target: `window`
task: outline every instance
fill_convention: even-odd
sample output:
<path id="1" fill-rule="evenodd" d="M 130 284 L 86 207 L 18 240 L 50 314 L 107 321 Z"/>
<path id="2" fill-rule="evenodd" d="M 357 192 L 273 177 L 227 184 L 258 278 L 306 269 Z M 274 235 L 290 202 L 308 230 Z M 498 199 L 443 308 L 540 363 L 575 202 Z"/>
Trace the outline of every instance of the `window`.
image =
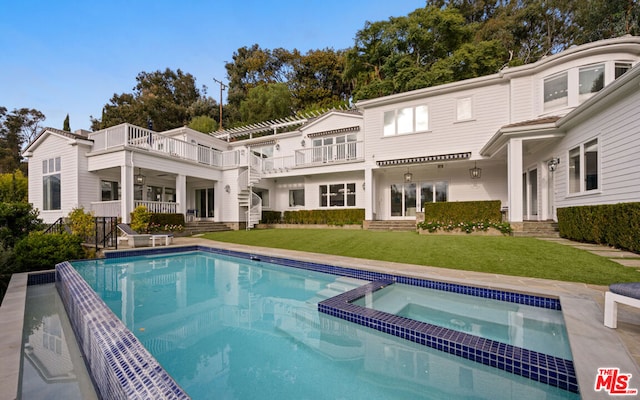
<path id="1" fill-rule="evenodd" d="M 292 189 L 294 190 L 289 190 L 289 207 L 293 207 L 304 206 L 305 204 L 305 193 L 304 189 Z"/>
<path id="2" fill-rule="evenodd" d="M 42 166 L 43 177 L 43 210 L 61 210 L 61 176 L 60 172 L 61 168 L 61 157 L 44 160 Z"/>
<path id="3" fill-rule="evenodd" d="M 320 207 L 353 207 L 356 205 L 355 192 L 355 183 L 348 183 L 342 184 L 320 185 Z"/>
<path id="4" fill-rule="evenodd" d="M 623 62 L 619 63 L 615 63 L 615 72 L 614 79 L 617 79 L 629 70 L 631 69 L 632 65 L 631 63 Z"/>
<path id="5" fill-rule="evenodd" d="M 101 201 L 108 201 L 119 200 L 119 191 L 118 182 L 106 181 L 101 181 Z"/>
<path id="6" fill-rule="evenodd" d="M 598 175 L 599 166 L 598 165 L 598 147 L 597 138 L 579 146 L 574 148 L 569 151 L 569 193 L 579 193 L 585 191 L 597 190 L 599 188 Z"/>
<path id="7" fill-rule="evenodd" d="M 411 107 L 407 107 L 395 110 L 386 111 L 384 114 L 384 119 L 383 136 L 391 136 L 411 133 L 425 131 L 429 130 L 429 123 L 428 106 L 424 105 L 423 106 Z"/>
<path id="8" fill-rule="evenodd" d="M 448 182 L 426 182 L 421 184 L 420 189 L 420 210 L 423 211 L 424 203 L 441 202 L 446 202 L 448 198 Z"/>
<path id="9" fill-rule="evenodd" d="M 567 72 L 548 78 L 544 79 L 544 110 L 546 111 L 568 105 L 568 83 Z"/>
<path id="10" fill-rule="evenodd" d="M 594 66 L 584 67 L 579 69 L 579 102 L 585 101 L 599 91 L 604 87 L 604 64 L 592 65 Z"/>
<path id="11" fill-rule="evenodd" d="M 251 149 L 252 153 L 260 158 L 272 158 L 274 154 L 274 146 L 272 145 L 264 145 L 266 146 L 252 147 Z"/>
<path id="12" fill-rule="evenodd" d="M 472 119 L 472 104 L 471 97 L 467 97 L 465 98 L 461 98 L 457 99 L 456 103 L 456 121 L 463 121 Z"/>

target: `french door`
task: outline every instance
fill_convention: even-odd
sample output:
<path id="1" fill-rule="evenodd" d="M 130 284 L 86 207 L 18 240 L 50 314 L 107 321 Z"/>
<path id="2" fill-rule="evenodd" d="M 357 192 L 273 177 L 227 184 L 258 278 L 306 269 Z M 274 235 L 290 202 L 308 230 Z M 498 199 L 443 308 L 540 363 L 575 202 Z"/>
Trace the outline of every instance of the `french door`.
<path id="1" fill-rule="evenodd" d="M 206 189 L 195 189 L 195 200 L 197 213 L 197 217 L 204 218 L 210 218 L 214 217 L 214 188 L 208 188 Z"/>
<path id="2" fill-rule="evenodd" d="M 391 184 L 391 217 L 408 217 L 415 216 L 417 200 L 416 195 L 416 183 L 406 183 L 402 184 Z"/>

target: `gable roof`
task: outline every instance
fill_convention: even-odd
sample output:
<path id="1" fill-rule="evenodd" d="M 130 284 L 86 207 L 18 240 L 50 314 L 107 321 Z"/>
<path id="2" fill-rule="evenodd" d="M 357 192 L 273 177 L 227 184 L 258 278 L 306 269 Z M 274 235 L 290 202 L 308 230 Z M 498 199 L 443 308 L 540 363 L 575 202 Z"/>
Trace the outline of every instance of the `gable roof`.
<path id="1" fill-rule="evenodd" d="M 28 144 L 23 151 L 23 156 L 28 157 L 46 138 L 49 134 L 53 134 L 57 136 L 65 138 L 72 142 L 75 141 L 79 141 L 89 145 L 93 144 L 93 140 L 89 139 L 84 133 L 89 132 L 81 130 L 82 134 L 71 132 L 49 127 L 42 128 L 42 130 L 31 143 Z"/>

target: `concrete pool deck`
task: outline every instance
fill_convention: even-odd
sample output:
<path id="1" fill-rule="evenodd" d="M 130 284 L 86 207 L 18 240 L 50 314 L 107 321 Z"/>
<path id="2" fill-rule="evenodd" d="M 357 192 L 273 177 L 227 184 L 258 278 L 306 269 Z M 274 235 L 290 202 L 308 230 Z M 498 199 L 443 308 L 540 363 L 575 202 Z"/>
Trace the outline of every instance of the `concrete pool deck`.
<path id="1" fill-rule="evenodd" d="M 407 264 L 378 261 L 278 249 L 232 244 L 190 237 L 192 238 L 174 238 L 174 245 L 202 245 L 270 256 L 290 258 L 345 267 L 384 272 L 426 279 L 444 281 L 525 293 L 531 293 L 560 298 L 568 331 L 582 399 L 599 399 L 608 397 L 606 393 L 593 390 L 599 368 L 619 368 L 620 373 L 631 374 L 630 388 L 640 388 L 640 311 L 621 305 L 619 309 L 618 329 L 610 329 L 603 326 L 603 314 L 604 294 L 608 287 L 566 282 L 463 271 Z M 3 389 L 0 398 L 15 399 L 19 382 L 19 371 L 24 309 L 24 300 L 18 293 L 26 291 L 26 273 L 11 283 L 0 310 L 0 322 L 3 333 L 0 337 L 0 385 Z M 599 247 L 603 251 L 612 251 L 611 249 Z M 583 249 L 589 251 L 596 251 L 599 249 Z M 628 260 L 634 257 L 621 257 Z"/>

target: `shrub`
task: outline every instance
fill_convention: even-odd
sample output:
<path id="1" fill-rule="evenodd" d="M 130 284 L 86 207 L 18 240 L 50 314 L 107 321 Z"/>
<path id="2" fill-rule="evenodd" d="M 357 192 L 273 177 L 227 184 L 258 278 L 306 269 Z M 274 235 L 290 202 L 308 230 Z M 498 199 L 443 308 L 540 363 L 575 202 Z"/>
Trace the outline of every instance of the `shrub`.
<path id="1" fill-rule="evenodd" d="M 162 231 L 165 232 L 179 232 L 183 231 L 184 227 L 184 215 L 179 213 L 171 214 L 155 213 L 150 214 L 150 221 L 146 231 L 150 233 Z"/>
<path id="2" fill-rule="evenodd" d="M 95 234 L 95 219 L 92 212 L 85 212 L 83 206 L 78 208 L 74 208 L 68 215 L 69 225 L 72 233 L 79 236 L 82 240 L 86 241 Z"/>
<path id="3" fill-rule="evenodd" d="M 509 234 L 513 230 L 508 222 L 502 222 L 501 201 L 470 201 L 468 202 L 457 202 L 425 203 L 424 208 L 424 221 L 417 224 L 418 228 L 432 232 L 440 230 L 451 231 L 459 229 L 464 232 L 469 233 L 476 231 L 485 231 L 491 228 L 497 229 L 504 234 Z"/>
<path id="4" fill-rule="evenodd" d="M 149 223 L 151 222 L 151 214 L 144 205 L 142 205 L 135 208 L 131 214 L 131 228 L 139 233 L 144 233 L 148 232 Z"/>
<path id="5" fill-rule="evenodd" d="M 34 209 L 30 203 L 16 202 L 7 203 L 3 202 L 0 205 L 0 242 L 5 249 L 12 248 L 18 240 L 26 236 L 33 231 L 41 230 L 43 226 L 42 220 L 38 218 L 38 211 Z"/>
<path id="6" fill-rule="evenodd" d="M 365 209 L 336 209 L 334 210 L 311 210 L 285 211 L 283 214 L 282 222 L 289 224 L 317 224 L 340 225 L 362 224 L 365 217 Z"/>
<path id="7" fill-rule="evenodd" d="M 66 260 L 80 259 L 85 258 L 86 254 L 84 249 L 81 244 L 82 240 L 79 236 L 62 233 L 44 234 L 40 232 L 34 232 L 17 242 L 15 246 L 15 265 L 17 272 L 26 272 L 50 269 L 54 268 L 56 264 Z"/>
<path id="8" fill-rule="evenodd" d="M 583 206 L 560 208 L 557 211 L 560 236 L 572 240 L 602 244 L 606 244 L 611 246 L 636 252 L 640 252 L 640 202 L 603 205 Z"/>
<path id="9" fill-rule="evenodd" d="M 278 211 L 262 211 L 261 222 L 267 224 L 274 224 L 281 223 L 282 221 L 282 213 Z"/>

